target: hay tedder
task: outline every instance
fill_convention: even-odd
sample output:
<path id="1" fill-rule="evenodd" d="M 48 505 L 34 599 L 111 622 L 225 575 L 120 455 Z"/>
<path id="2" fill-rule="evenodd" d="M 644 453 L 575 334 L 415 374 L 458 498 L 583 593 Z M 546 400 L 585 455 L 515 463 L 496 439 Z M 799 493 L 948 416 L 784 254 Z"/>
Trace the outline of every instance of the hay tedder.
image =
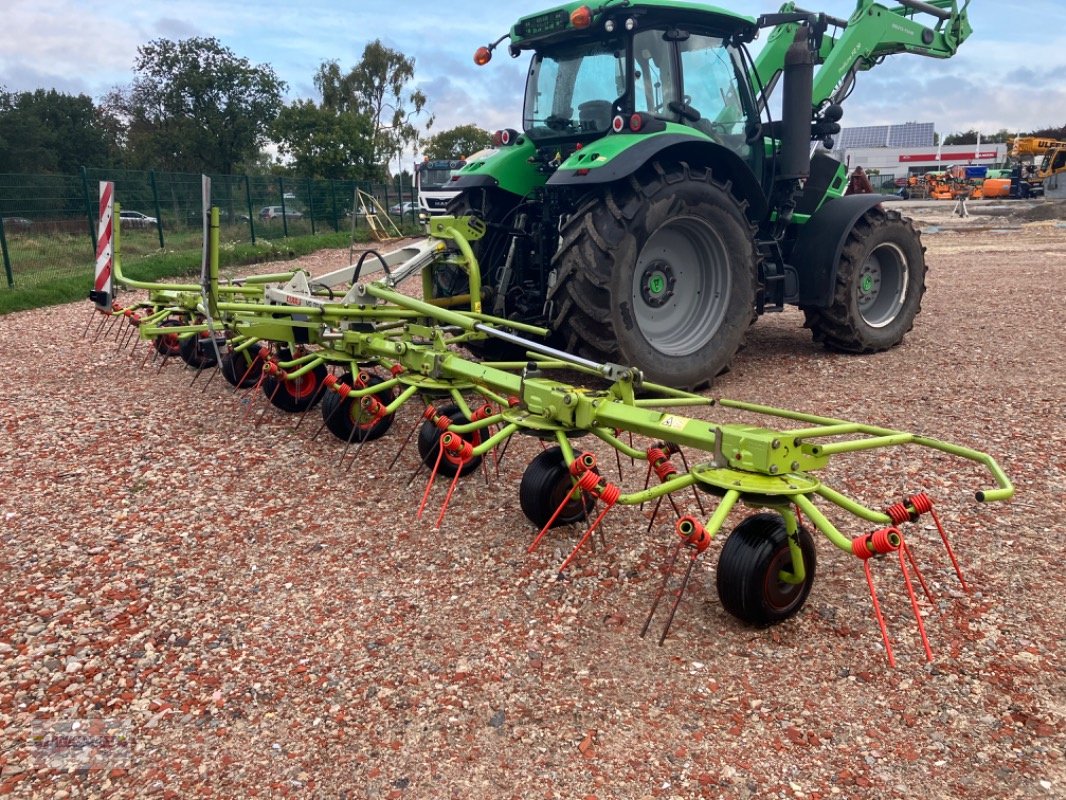
<path id="1" fill-rule="evenodd" d="M 122 275 L 118 223 L 110 184 L 102 184 L 100 240 L 93 313 L 85 334 L 133 345 L 141 364 L 184 364 L 196 380 L 205 373 L 246 391 L 245 416 L 257 397 L 262 406 L 255 417 L 284 412 L 298 415 L 297 429 L 316 404 L 322 413 L 316 436 L 326 428 L 337 437 L 341 464 L 351 470 L 364 443 L 384 437 L 409 405 L 417 410 L 389 469 L 414 437 L 421 471 L 430 473 L 417 513 L 421 519 L 434 496 L 442 499 L 434 520 L 441 526 L 458 482 L 503 456 L 512 437 L 526 434 L 544 445 L 524 470 L 519 487 L 520 507 L 531 523 L 530 552 L 555 528 L 574 525 L 581 531 L 557 572 L 564 577 L 615 506 L 651 505 L 650 534 L 665 500 L 675 517 L 670 550 L 642 636 L 665 595 L 673 598 L 659 641 L 663 642 L 698 557 L 707 550 L 736 506 L 761 509 L 738 524 L 725 541 L 716 568 L 717 591 L 724 609 L 747 623 L 766 626 L 797 614 L 811 590 L 817 564 L 813 531 L 862 564 L 890 664 L 895 659 L 875 591 L 871 563 L 881 559 L 898 561 L 927 658 L 932 658 L 912 578 L 932 601 L 931 591 L 903 534 L 906 526 L 930 514 L 960 582 L 963 575 L 930 498 L 923 491 L 872 509 L 816 477 L 837 456 L 913 444 L 986 469 L 993 485 L 976 492 L 978 502 L 1003 501 L 1014 493 L 1010 481 L 992 457 L 975 450 L 908 432 L 696 394 L 647 382 L 635 367 L 586 360 L 543 344 L 543 330 L 483 313 L 479 301 L 480 268 L 471 246 L 485 231 L 475 218 L 433 217 L 427 238 L 389 254 L 369 250 L 355 263 L 317 277 L 299 270 L 232 280 L 218 278 L 218 210 L 205 213 L 204 262 L 200 284 L 158 284 L 129 280 Z M 427 298 L 439 270 L 461 270 L 471 291 L 466 296 L 430 301 L 400 291 L 399 283 L 419 276 Z M 471 359 L 468 349 L 497 339 L 526 351 L 523 360 L 490 362 Z M 756 418 L 756 424 L 718 422 L 682 413 L 686 409 L 715 406 Z M 147 297 L 124 306 L 116 301 L 115 288 L 142 290 Z M 637 485 L 625 487 L 622 461 L 641 462 Z M 845 533 L 822 509 L 828 505 L 846 514 L 853 532 Z M 204 209 L 211 207 L 205 178 Z"/>

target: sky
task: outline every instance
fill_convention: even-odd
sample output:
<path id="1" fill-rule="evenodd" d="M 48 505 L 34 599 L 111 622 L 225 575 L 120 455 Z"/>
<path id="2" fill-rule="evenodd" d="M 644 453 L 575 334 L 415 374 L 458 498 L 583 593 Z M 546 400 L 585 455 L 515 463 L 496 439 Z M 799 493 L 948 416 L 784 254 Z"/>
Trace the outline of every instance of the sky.
<path id="1" fill-rule="evenodd" d="M 366 44 L 375 39 L 414 58 L 416 84 L 427 95 L 434 122 L 427 135 L 469 122 L 488 130 L 521 126 L 522 92 L 529 56 L 511 60 L 503 44 L 489 65 L 478 68 L 471 59 L 476 48 L 505 34 L 519 17 L 552 6 L 543 0 L 452 0 L 446 3 L 423 0 L 297 0 L 278 2 L 267 0 L 140 0 L 124 3 L 96 0 L 0 0 L 0 86 L 10 91 L 49 89 L 101 98 L 112 88 L 130 84 L 138 46 L 153 40 L 213 36 L 235 53 L 255 64 L 269 64 L 288 85 L 288 99 L 317 98 L 311 79 L 322 61 L 336 60 L 345 71 L 357 63 Z M 968 12 L 974 32 L 951 60 L 899 54 L 859 77 L 857 87 L 844 106 L 844 126 L 933 121 L 941 135 L 970 129 L 1019 131 L 1066 125 L 1066 4 L 1061 0 L 1022 2 L 973 0 Z M 803 7 L 847 18 L 855 8 L 854 0 L 802 0 Z M 732 11 L 752 16 L 777 10 L 779 3 L 718 0 Z"/>

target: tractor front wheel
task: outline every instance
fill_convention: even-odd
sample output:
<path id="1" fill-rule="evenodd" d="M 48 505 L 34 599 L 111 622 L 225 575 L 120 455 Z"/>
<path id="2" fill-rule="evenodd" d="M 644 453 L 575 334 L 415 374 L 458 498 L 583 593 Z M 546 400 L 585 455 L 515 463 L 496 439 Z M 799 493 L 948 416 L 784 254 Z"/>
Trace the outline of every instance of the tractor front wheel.
<path id="1" fill-rule="evenodd" d="M 898 345 L 912 328 L 916 317 L 920 311 L 927 270 L 920 235 L 911 222 L 896 211 L 873 208 L 860 218 L 850 232 L 841 253 L 831 304 L 826 308 L 805 308 L 806 326 L 811 329 L 814 339 L 830 350 L 858 354 L 884 351 Z"/>
<path id="2" fill-rule="evenodd" d="M 816 566 L 816 553 L 813 540 L 809 532 L 801 526 L 798 530 L 798 542 L 802 553 L 805 573 L 803 582 L 795 583 L 785 580 L 783 576 L 792 573 L 792 559 L 784 519 L 776 513 L 759 513 L 748 517 L 736 527 L 726 541 L 719 558 L 716 579 L 718 595 L 726 611 L 744 622 L 761 626 L 778 622 L 797 614 L 806 601 L 814 581 Z"/>
<path id="3" fill-rule="evenodd" d="M 754 318 L 758 258 L 753 231 L 745 215 L 745 204 L 731 193 L 729 185 L 713 179 L 710 169 L 654 163 L 627 181 L 588 196 L 563 226 L 559 249 L 554 260 L 554 284 L 548 292 L 552 301 L 551 326 L 564 348 L 597 360 L 639 367 L 648 380 L 682 388 L 704 387 L 730 364 Z"/>

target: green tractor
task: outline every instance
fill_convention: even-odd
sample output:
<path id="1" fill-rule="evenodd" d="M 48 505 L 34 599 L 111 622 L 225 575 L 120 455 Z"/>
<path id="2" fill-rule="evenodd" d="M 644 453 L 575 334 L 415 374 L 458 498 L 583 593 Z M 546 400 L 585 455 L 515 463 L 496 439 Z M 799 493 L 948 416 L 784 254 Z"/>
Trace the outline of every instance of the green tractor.
<path id="1" fill-rule="evenodd" d="M 970 33 L 965 7 L 952 0 L 904 0 L 894 9 L 862 0 L 848 21 L 802 10 L 787 2 L 779 12 L 754 19 L 707 5 L 676 0 L 608 0 L 592 7 L 575 1 L 519 20 L 505 37 L 477 51 L 474 61 L 484 65 L 505 38 L 512 57 L 531 51 L 522 129 L 497 131 L 495 153 L 469 162 L 459 174 L 450 213 L 480 217 L 486 233 L 474 244 L 481 268 L 481 307 L 488 313 L 550 328 L 556 345 L 588 358 L 638 367 L 648 380 L 679 387 L 702 387 L 728 367 L 756 316 L 791 304 L 801 308 L 816 340 L 837 351 L 872 353 L 900 344 L 919 311 L 927 272 L 919 234 L 909 221 L 880 205 L 880 195 L 846 195 L 846 167 L 828 152 L 856 74 L 895 52 L 949 58 Z M 459 306 L 470 300 L 464 274 L 455 270 L 435 275 L 434 292 L 441 301 Z M 772 29 L 756 59 L 748 51 L 765 27 Z M 780 81 L 780 101 L 771 100 Z"/>

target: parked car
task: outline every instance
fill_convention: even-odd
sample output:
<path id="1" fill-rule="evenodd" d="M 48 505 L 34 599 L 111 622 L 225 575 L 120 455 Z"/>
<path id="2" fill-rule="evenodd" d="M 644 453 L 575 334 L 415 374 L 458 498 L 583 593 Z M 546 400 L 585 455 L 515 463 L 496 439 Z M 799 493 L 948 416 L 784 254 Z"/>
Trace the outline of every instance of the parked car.
<path id="1" fill-rule="evenodd" d="M 126 210 L 120 211 L 120 219 L 121 223 L 124 228 L 142 228 L 155 227 L 158 223 L 157 218 L 136 211 Z"/>
<path id="2" fill-rule="evenodd" d="M 419 203 L 412 201 L 406 201 L 408 202 L 398 203 L 389 208 L 389 212 L 393 215 L 405 215 L 413 213 L 417 214 L 420 209 Z"/>
<path id="3" fill-rule="evenodd" d="M 32 226 L 32 222 L 30 219 L 22 217 L 3 217 L 3 224 L 5 229 L 27 229 Z"/>
<path id="4" fill-rule="evenodd" d="M 293 209 L 280 206 L 268 206 L 260 209 L 259 214 L 259 219 L 264 220 L 281 219 L 283 215 L 288 219 L 298 219 L 303 217 L 302 213 Z"/>

